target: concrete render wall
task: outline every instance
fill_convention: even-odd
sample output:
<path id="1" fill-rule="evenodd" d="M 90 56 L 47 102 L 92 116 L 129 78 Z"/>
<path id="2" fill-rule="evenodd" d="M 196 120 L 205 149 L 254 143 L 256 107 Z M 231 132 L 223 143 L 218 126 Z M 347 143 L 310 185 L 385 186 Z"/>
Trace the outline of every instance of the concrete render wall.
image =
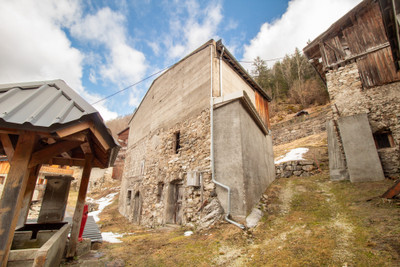
<path id="1" fill-rule="evenodd" d="M 129 137 L 128 144 L 135 144 L 144 137 L 150 133 L 164 127 L 169 128 L 177 123 L 197 114 L 206 108 L 210 106 L 210 83 L 211 79 L 210 48 L 208 47 L 204 49 L 184 60 L 170 69 L 155 80 L 132 119 Z"/>
<path id="2" fill-rule="evenodd" d="M 396 82 L 367 89 L 363 89 L 356 63 L 351 63 L 336 70 L 331 70 L 326 74 L 328 91 L 330 96 L 334 118 L 349 116 L 366 113 L 373 134 L 385 130 L 390 130 L 395 144 L 394 147 L 378 149 L 379 156 L 385 175 L 395 177 L 399 175 L 400 171 L 400 111 L 400 82 Z"/>
<path id="3" fill-rule="evenodd" d="M 240 91 L 245 91 L 249 97 L 253 105 L 255 106 L 255 93 L 253 89 L 231 68 L 226 62 L 222 61 L 222 81 L 223 95 L 228 95 L 235 92 Z M 219 77 L 218 75 L 218 79 L 219 81 Z"/>
<path id="4" fill-rule="evenodd" d="M 215 174 L 216 180 L 231 187 L 231 215 L 237 220 L 243 222 L 245 218 L 251 211 L 254 206 L 259 200 L 267 187 L 275 178 L 275 170 L 273 161 L 272 142 L 271 138 L 263 133 L 243 106 L 239 100 L 237 100 L 228 104 L 221 106 L 214 111 L 214 131 L 215 159 Z M 225 211 L 227 210 L 227 192 L 224 188 L 217 187 L 217 192 L 218 198 Z"/>

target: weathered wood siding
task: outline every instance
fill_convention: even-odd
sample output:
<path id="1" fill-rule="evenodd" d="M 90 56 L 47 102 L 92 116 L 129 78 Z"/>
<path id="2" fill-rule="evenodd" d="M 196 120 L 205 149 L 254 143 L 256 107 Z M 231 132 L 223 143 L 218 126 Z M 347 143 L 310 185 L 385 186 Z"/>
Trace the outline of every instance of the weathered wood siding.
<path id="1" fill-rule="evenodd" d="M 268 101 L 264 98 L 257 92 L 255 92 L 255 103 L 256 109 L 258 112 L 265 125 L 270 129 L 269 114 L 268 105 Z"/>
<path id="2" fill-rule="evenodd" d="M 303 50 L 321 76 L 325 81 L 325 72 L 353 62 L 357 63 L 358 68 L 362 84 L 364 88 L 368 88 L 394 82 L 400 80 L 400 74 L 397 70 L 383 21 L 381 10 L 378 2 L 369 0 L 363 2 L 356 8 L 344 16 L 339 21 L 332 25 L 330 29 L 315 40 Z M 315 48 L 319 46 L 319 50 Z"/>

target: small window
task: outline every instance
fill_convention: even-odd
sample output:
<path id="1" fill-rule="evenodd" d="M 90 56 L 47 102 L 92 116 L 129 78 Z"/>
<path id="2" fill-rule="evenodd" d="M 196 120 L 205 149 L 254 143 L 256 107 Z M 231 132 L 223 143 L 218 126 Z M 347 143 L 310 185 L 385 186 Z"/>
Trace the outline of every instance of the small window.
<path id="1" fill-rule="evenodd" d="M 390 131 L 385 131 L 381 132 L 378 132 L 374 134 L 375 143 L 377 148 L 377 149 L 384 148 L 394 147 L 394 140 Z"/>
<path id="2" fill-rule="evenodd" d="M 162 199 L 163 187 L 164 189 L 164 184 L 163 182 L 159 182 L 157 188 L 157 202 L 160 202 Z"/>
<path id="3" fill-rule="evenodd" d="M 127 206 L 130 206 L 131 202 L 132 192 L 132 190 L 128 190 L 127 193 Z"/>
<path id="4" fill-rule="evenodd" d="M 3 184 L 5 179 L 5 177 L 4 176 L 0 176 L 0 184 Z"/>
<path id="5" fill-rule="evenodd" d="M 140 174 L 143 175 L 144 174 L 145 164 L 145 160 L 142 160 L 141 165 L 141 169 Z"/>
<path id="6" fill-rule="evenodd" d="M 175 154 L 178 154 L 181 147 L 180 142 L 180 131 L 179 131 L 175 133 Z"/>

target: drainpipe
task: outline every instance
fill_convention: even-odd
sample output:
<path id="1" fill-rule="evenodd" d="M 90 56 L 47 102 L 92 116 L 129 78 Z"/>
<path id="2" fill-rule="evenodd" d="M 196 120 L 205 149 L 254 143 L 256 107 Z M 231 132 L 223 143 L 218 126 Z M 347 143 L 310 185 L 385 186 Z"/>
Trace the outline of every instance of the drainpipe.
<path id="1" fill-rule="evenodd" d="M 236 225 L 237 226 L 242 229 L 245 229 L 245 226 L 234 221 L 230 219 L 229 218 L 231 210 L 231 191 L 230 187 L 227 186 L 217 181 L 216 182 L 215 176 L 214 155 L 214 135 L 213 131 L 214 127 L 213 118 L 213 81 L 212 76 L 213 78 L 213 72 L 212 68 L 213 64 L 213 55 L 212 57 L 213 50 L 213 46 L 212 45 L 210 46 L 211 50 L 210 54 L 211 62 L 211 83 L 210 110 L 210 128 L 211 134 L 210 151 L 212 178 L 212 180 L 215 184 L 220 186 L 227 190 L 228 194 L 228 210 L 225 216 L 225 220 L 232 224 Z M 220 91 L 222 94 L 222 76 L 221 67 L 220 70 L 220 87 L 221 85 Z M 223 50 L 224 52 L 224 48 L 223 48 L 220 59 L 221 61 Z"/>
<path id="2" fill-rule="evenodd" d="M 220 88 L 220 97 L 222 97 L 223 90 L 222 83 L 222 58 L 224 51 L 225 47 L 223 46 L 220 56 L 219 61 L 219 68 L 220 74 L 219 72 Z"/>

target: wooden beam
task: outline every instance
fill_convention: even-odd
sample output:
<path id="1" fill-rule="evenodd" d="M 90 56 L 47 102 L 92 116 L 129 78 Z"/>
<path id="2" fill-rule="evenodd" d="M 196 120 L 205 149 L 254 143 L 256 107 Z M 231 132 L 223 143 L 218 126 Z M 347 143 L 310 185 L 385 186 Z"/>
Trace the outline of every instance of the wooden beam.
<path id="1" fill-rule="evenodd" d="M 397 180 L 395 184 L 386 191 L 386 192 L 380 197 L 389 199 L 394 197 L 400 193 L 400 179 L 398 180 Z"/>
<path id="2" fill-rule="evenodd" d="M 21 210 L 17 224 L 17 228 L 23 227 L 26 222 L 30 207 L 32 198 L 33 196 L 36 185 L 36 183 L 41 165 L 37 165 L 36 167 L 30 169 L 29 172 L 29 176 L 26 189 L 23 197 L 23 201 L 21 206 Z"/>
<path id="3" fill-rule="evenodd" d="M 68 249 L 66 256 L 68 259 L 75 256 L 78 239 L 79 232 L 82 218 L 83 209 L 85 202 L 86 195 L 92 166 L 93 158 L 93 154 L 86 154 L 85 157 L 85 167 L 84 165 L 81 181 L 79 190 L 78 197 L 72 222 L 72 227 L 69 244 Z"/>
<path id="4" fill-rule="evenodd" d="M 19 215 L 20 210 L 28 180 L 29 173 L 28 170 L 28 166 L 36 140 L 36 135 L 32 132 L 24 132 L 19 137 L 12 161 L 10 163 L 10 169 L 3 191 L 2 197 L 0 203 L 0 266 L 7 266 L 8 256 L 10 249 Z"/>
<path id="5" fill-rule="evenodd" d="M 104 139 L 102 135 L 97 131 L 96 130 L 94 127 L 92 127 L 90 128 L 92 132 L 103 148 L 105 152 L 106 151 L 110 148 L 106 141 Z"/>
<path id="6" fill-rule="evenodd" d="M 82 123 L 74 125 L 64 129 L 56 131 L 57 135 L 61 138 L 63 138 L 82 131 L 88 129 L 92 126 L 92 123 L 88 122 L 82 122 Z"/>
<path id="7" fill-rule="evenodd" d="M 70 159 L 58 157 L 55 157 L 45 162 L 41 162 L 44 164 L 57 165 L 78 166 L 79 166 L 83 167 L 85 165 L 85 161 L 84 159 L 72 158 Z"/>
<path id="8" fill-rule="evenodd" d="M 9 162 L 11 162 L 12 159 L 14 154 L 14 148 L 8 134 L 6 134 L 2 133 L 1 135 L 0 133 L 1 142 L 7 156 Z"/>
<path id="9" fill-rule="evenodd" d="M 69 151 L 81 145 L 81 142 L 77 141 L 60 141 L 60 142 L 53 144 L 49 145 L 41 150 L 37 151 L 36 152 L 32 154 L 32 158 L 30 163 L 29 164 L 29 168 L 36 166 L 36 165 L 51 159 L 52 158 L 61 154 L 61 153 Z"/>

